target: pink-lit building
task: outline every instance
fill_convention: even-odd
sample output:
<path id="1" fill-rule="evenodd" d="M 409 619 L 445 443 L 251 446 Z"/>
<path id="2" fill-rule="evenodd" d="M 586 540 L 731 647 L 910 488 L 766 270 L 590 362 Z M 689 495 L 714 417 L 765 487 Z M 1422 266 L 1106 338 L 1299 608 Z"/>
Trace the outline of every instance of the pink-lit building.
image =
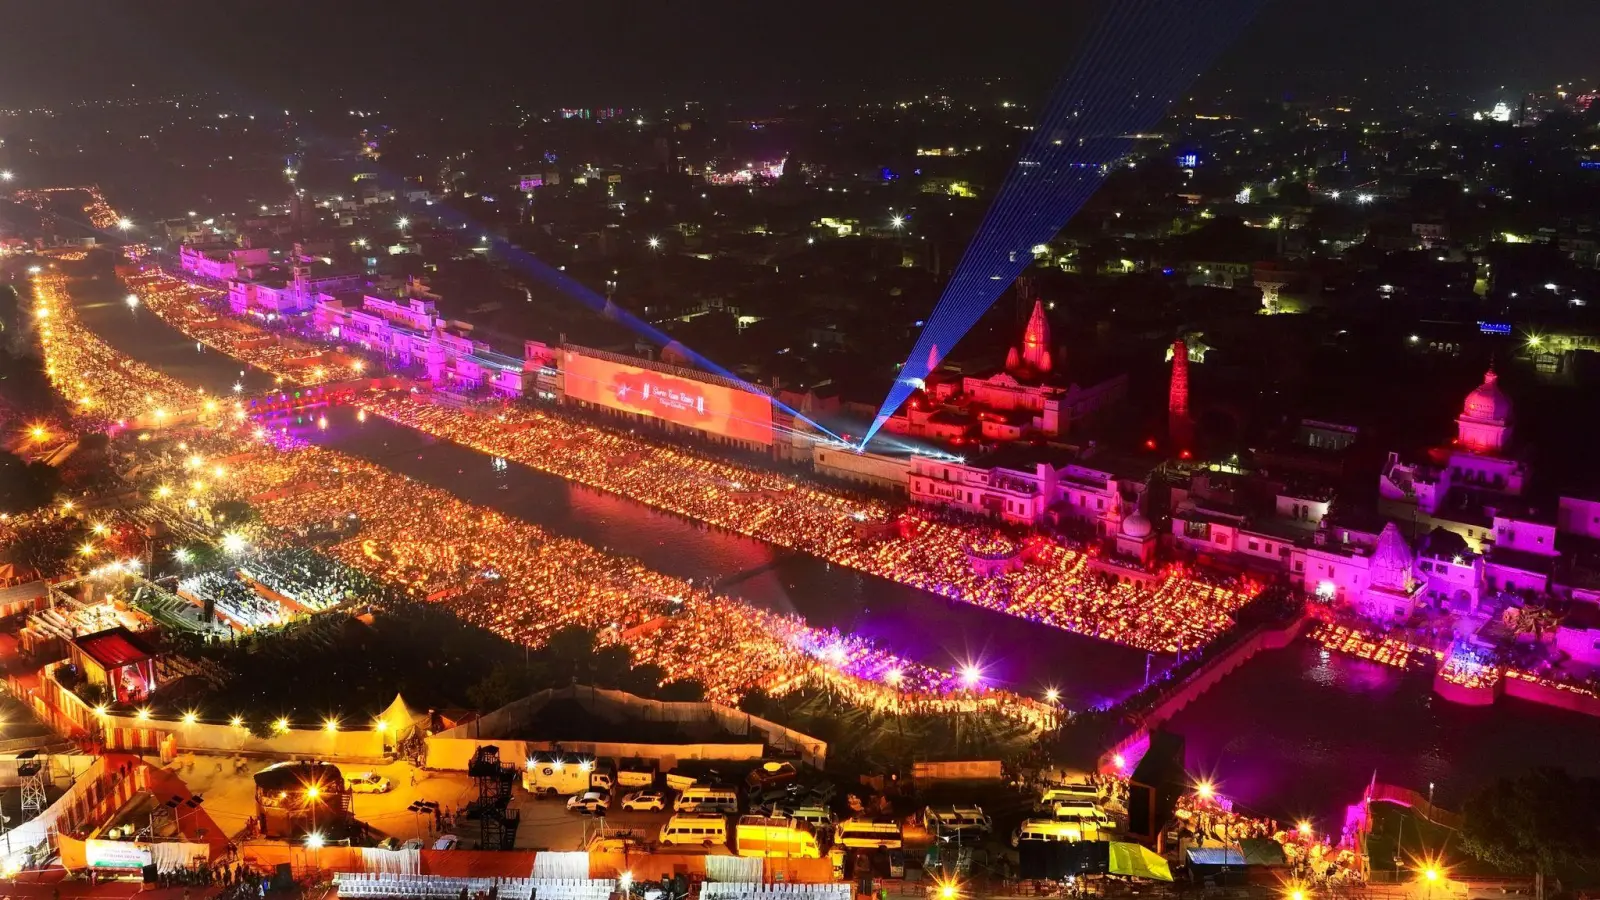
<path id="1" fill-rule="evenodd" d="M 1445 528 L 1461 535 L 1475 552 L 1482 552 L 1494 539 L 1493 522 L 1500 509 L 1520 509 L 1528 472 L 1525 463 L 1506 454 L 1512 433 L 1513 411 L 1511 400 L 1499 386 L 1496 374 L 1491 367 L 1480 386 L 1468 394 L 1457 422 L 1457 437 L 1450 447 L 1432 451 L 1424 462 L 1403 461 L 1397 453 L 1390 453 L 1379 478 L 1380 510 L 1389 517 L 1414 521 L 1423 526 Z"/>
<path id="2" fill-rule="evenodd" d="M 1426 597 L 1427 583 L 1416 576 L 1416 558 L 1397 525 L 1391 521 L 1376 535 L 1338 527 L 1319 527 L 1315 545 L 1303 549 L 1303 565 L 1299 577 L 1303 590 L 1322 601 L 1351 608 L 1367 619 L 1394 624 L 1409 619 Z"/>
<path id="3" fill-rule="evenodd" d="M 179 248 L 180 265 L 183 271 L 198 277 L 215 281 L 224 281 L 245 276 L 254 268 L 268 266 L 271 261 L 271 250 L 265 247 L 235 246 L 223 244 L 186 245 Z"/>
<path id="4" fill-rule="evenodd" d="M 540 342 L 525 342 L 523 359 L 494 351 L 486 342 L 473 340 L 469 323 L 444 319 L 433 301 L 414 296 L 383 297 L 359 291 L 335 295 L 319 294 L 311 314 L 311 328 L 330 339 L 383 356 L 387 364 L 398 369 L 420 367 L 430 381 L 439 386 L 462 391 L 488 390 L 506 397 L 526 397 L 536 388 L 540 372 L 554 365 L 556 355 Z"/>
<path id="5" fill-rule="evenodd" d="M 907 478 L 909 496 L 914 503 L 948 508 L 975 515 L 989 515 L 1011 524 L 1035 526 L 1056 523 L 1094 524 L 1098 534 L 1105 535 L 1111 526 L 1103 524 L 1109 514 L 1126 515 L 1138 507 L 1151 467 L 1116 464 L 1101 465 L 1103 458 L 1093 455 L 1063 464 L 1063 450 L 1009 446 L 969 461 L 953 457 L 913 456 Z"/>
<path id="6" fill-rule="evenodd" d="M 943 369 L 933 371 L 901 410 L 884 422 L 887 432 L 954 444 L 1002 443 L 1034 438 L 1054 438 L 1067 433 L 1076 421 L 1087 419 L 1126 396 L 1127 375 L 1119 375 L 1085 386 L 1062 376 L 1050 349 L 1050 331 L 1043 305 L 1036 301 L 1020 345 L 1011 348 L 1004 368 L 997 372 L 970 375 Z"/>
<path id="7" fill-rule="evenodd" d="M 266 318 L 281 318 L 310 312 L 320 297 L 344 291 L 359 290 L 366 282 L 361 273 L 334 270 L 306 256 L 300 245 L 296 244 L 290 258 L 290 266 L 286 274 L 280 267 L 267 271 L 255 270 L 250 277 L 228 278 L 228 299 L 230 310 L 236 315 L 256 315 Z"/>

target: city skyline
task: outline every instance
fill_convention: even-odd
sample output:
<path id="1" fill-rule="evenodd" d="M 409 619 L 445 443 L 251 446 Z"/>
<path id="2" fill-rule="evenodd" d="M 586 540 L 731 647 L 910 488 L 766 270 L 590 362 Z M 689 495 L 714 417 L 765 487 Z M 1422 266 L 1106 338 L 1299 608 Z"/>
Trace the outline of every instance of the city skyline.
<path id="1" fill-rule="evenodd" d="M 182 2 L 130 7 L 84 0 L 8 9 L 8 35 L 0 59 L 0 105 L 27 106 L 183 92 L 215 92 L 268 104 L 289 101 L 300 94 L 347 96 L 361 102 L 432 103 L 447 99 L 473 107 L 506 101 L 559 104 L 772 103 L 885 97 L 912 87 L 1004 79 L 1025 92 L 1048 88 L 1072 56 L 1100 5 L 1008 0 L 974 18 L 962 4 L 891 2 L 862 7 L 831 1 L 786 15 L 753 16 L 733 2 L 698 3 L 693 12 L 626 4 L 445 7 L 417 2 L 317 4 L 298 1 L 228 5 Z M 1352 1 L 1332 8 L 1269 2 L 1201 84 L 1275 96 L 1303 91 L 1359 91 L 1377 78 L 1403 73 L 1396 87 L 1467 91 L 1518 90 L 1564 79 L 1594 78 L 1585 37 L 1600 30 L 1600 8 L 1575 0 L 1536 0 L 1519 8 L 1513 23 L 1495 0 Z M 321 34 L 349 35 L 350 41 L 333 51 Z M 214 39 L 222 34 L 245 41 L 248 53 Z"/>

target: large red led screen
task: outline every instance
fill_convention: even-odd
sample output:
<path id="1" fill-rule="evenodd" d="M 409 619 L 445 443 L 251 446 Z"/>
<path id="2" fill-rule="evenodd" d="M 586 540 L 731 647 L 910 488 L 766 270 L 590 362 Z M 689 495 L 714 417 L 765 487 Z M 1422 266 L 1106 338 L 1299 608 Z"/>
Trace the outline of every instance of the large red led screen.
<path id="1" fill-rule="evenodd" d="M 771 399 L 765 395 L 677 377 L 645 369 L 609 362 L 569 351 L 565 355 L 564 380 L 565 392 L 569 397 L 624 411 L 643 414 L 739 440 L 771 445 L 772 441 L 772 418 Z"/>

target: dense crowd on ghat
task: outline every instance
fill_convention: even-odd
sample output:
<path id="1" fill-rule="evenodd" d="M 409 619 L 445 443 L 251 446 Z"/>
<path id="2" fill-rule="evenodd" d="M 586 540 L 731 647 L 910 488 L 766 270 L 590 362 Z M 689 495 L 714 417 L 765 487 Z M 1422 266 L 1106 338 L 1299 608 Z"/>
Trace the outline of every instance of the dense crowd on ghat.
<path id="1" fill-rule="evenodd" d="M 309 386 L 348 377 L 360 371 L 324 363 L 320 359 L 323 351 L 292 339 L 285 339 L 234 319 L 220 316 L 209 306 L 208 298 L 218 293 L 215 289 L 204 288 L 157 271 L 126 278 L 125 283 L 142 306 L 179 328 L 187 336 L 205 345 L 270 373 L 286 384 Z"/>
<path id="2" fill-rule="evenodd" d="M 428 433 L 703 522 L 945 596 L 1059 628 L 1154 651 L 1173 652 L 1204 646 L 1233 624 L 1233 613 L 1251 598 L 1247 592 L 1213 585 L 1177 573 L 1166 576 L 1158 589 L 1108 583 L 1087 568 L 1083 555 L 1053 543 L 1044 544 L 1029 566 L 1001 574 L 975 575 L 969 556 L 1014 544 L 1009 538 L 922 517 L 906 517 L 897 535 L 869 527 L 894 522 L 896 513 L 888 504 L 846 496 L 787 478 L 543 412 L 498 405 L 475 411 L 429 404 L 425 398 L 395 397 L 367 404 L 373 412 Z M 169 321 L 188 333 L 211 314 L 169 309 Z M 242 360 L 273 369 L 260 348 L 253 344 L 227 350 Z M 163 283 L 184 284 L 162 274 Z"/>
<path id="3" fill-rule="evenodd" d="M 1047 727 L 1055 711 L 1044 704 L 976 684 L 962 684 L 956 675 L 896 657 L 860 641 L 815 632 L 797 617 L 766 612 L 646 569 L 634 560 L 616 557 L 454 498 L 371 464 L 315 447 L 272 447 L 264 431 L 239 423 L 240 437 L 223 430 L 187 432 L 184 440 L 147 453 L 151 500 L 168 515 L 192 520 L 223 499 L 251 501 L 264 524 L 251 532 L 252 541 L 303 530 L 304 524 L 352 514 L 362 525 L 360 536 L 332 547 L 330 555 L 357 570 L 425 594 L 441 589 L 456 613 L 511 640 L 537 644 L 562 625 L 575 624 L 604 630 L 628 643 L 637 663 L 659 665 L 669 680 L 701 682 L 710 697 L 730 702 L 754 687 L 779 693 L 821 683 L 857 703 L 883 710 L 934 711 L 985 708 Z M 46 345 L 58 388 L 84 390 L 75 375 L 96 372 L 96 418 L 134 416 L 154 409 L 208 401 L 168 376 L 123 357 L 82 326 L 72 311 L 61 278 L 47 277 L 40 292 L 41 306 L 66 310 Z M 335 601 L 343 590 L 314 552 L 285 547 L 265 555 L 256 575 L 263 584 L 313 609 Z"/>
<path id="4" fill-rule="evenodd" d="M 1167 575 L 1156 590 L 1108 583 L 1091 570 L 1084 554 L 1041 539 L 1028 566 L 1000 574 L 975 574 L 970 557 L 975 551 L 1015 550 L 1014 541 L 916 515 L 903 516 L 892 531 L 862 527 L 894 521 L 894 513 L 886 504 L 843 496 L 778 475 L 747 468 L 543 412 L 504 406 L 478 412 L 428 403 L 426 396 L 394 396 L 364 403 L 370 411 L 426 432 L 660 508 L 951 598 L 1064 629 L 1151 650 L 1170 652 L 1204 645 L 1233 624 L 1232 614 L 1250 598 L 1248 594 L 1176 574 Z"/>
<path id="5" fill-rule="evenodd" d="M 307 549 L 294 547 L 268 549 L 240 568 L 243 573 L 268 589 L 285 597 L 295 604 L 313 612 L 325 611 L 366 590 L 369 584 L 351 570 Z"/>
<path id="6" fill-rule="evenodd" d="M 264 441 L 252 452 L 228 456 L 227 477 L 211 486 L 209 498 L 250 501 L 260 519 L 251 541 L 270 541 L 334 514 L 361 522 L 358 535 L 328 548 L 328 555 L 354 569 L 445 604 L 459 616 L 514 641 L 538 645 L 563 626 L 578 625 L 629 645 L 635 664 L 657 664 L 671 681 L 699 680 L 713 699 L 730 702 L 754 687 L 778 694 L 821 682 L 861 704 L 889 710 L 985 708 L 1046 724 L 1053 709 L 945 672 L 897 658 L 861 640 L 808 628 L 800 618 L 769 613 L 649 570 L 633 560 L 612 555 L 419 484 L 380 467 L 321 448 L 306 446 L 274 448 Z M 300 548 L 266 549 L 261 566 L 245 560 L 240 567 L 266 585 L 300 601 L 307 586 L 339 582 L 319 554 Z M 164 485 L 209 465 L 167 453 L 161 469 L 147 474 Z M 170 492 L 164 501 L 180 513 L 185 509 L 178 492 Z M 284 573 L 300 571 L 298 583 Z"/>
<path id="7" fill-rule="evenodd" d="M 1580 682 L 1558 680 L 1509 666 L 1501 666 L 1470 654 L 1446 654 L 1392 637 L 1371 633 L 1348 625 L 1321 622 L 1309 635 L 1327 650 L 1401 668 L 1432 661 L 1440 663 L 1439 674 L 1445 681 L 1470 688 L 1493 688 L 1502 678 L 1537 684 L 1553 690 L 1593 697 L 1600 696 L 1593 682 Z"/>
<path id="8" fill-rule="evenodd" d="M 81 323 L 68 294 L 65 276 L 46 273 L 34 276 L 35 312 L 46 365 L 46 372 L 56 390 L 71 403 L 75 416 L 85 420 L 102 421 L 128 420 L 145 414 L 160 418 L 199 407 L 208 402 L 197 392 L 183 386 L 164 374 L 118 353 Z"/>
<path id="9" fill-rule="evenodd" d="M 1311 639 L 1321 644 L 1328 650 L 1403 669 L 1432 656 L 1433 652 L 1398 639 L 1368 632 L 1359 628 L 1333 623 L 1319 623 L 1310 635 Z"/>
<path id="10" fill-rule="evenodd" d="M 252 629 L 283 624 L 287 618 L 281 605 L 263 597 L 244 584 L 221 572 L 207 571 L 181 578 L 178 585 L 179 596 L 203 602 L 210 599 L 216 611 L 246 629 Z"/>

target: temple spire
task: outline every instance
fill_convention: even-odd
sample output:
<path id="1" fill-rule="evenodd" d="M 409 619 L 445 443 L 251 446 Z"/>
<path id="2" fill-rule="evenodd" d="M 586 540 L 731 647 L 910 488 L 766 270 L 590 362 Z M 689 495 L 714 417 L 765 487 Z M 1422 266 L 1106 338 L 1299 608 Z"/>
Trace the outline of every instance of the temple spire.
<path id="1" fill-rule="evenodd" d="M 1039 372 L 1049 372 L 1052 365 L 1049 352 L 1050 331 L 1042 301 L 1036 300 L 1024 333 L 1021 351 L 1021 364 Z"/>

